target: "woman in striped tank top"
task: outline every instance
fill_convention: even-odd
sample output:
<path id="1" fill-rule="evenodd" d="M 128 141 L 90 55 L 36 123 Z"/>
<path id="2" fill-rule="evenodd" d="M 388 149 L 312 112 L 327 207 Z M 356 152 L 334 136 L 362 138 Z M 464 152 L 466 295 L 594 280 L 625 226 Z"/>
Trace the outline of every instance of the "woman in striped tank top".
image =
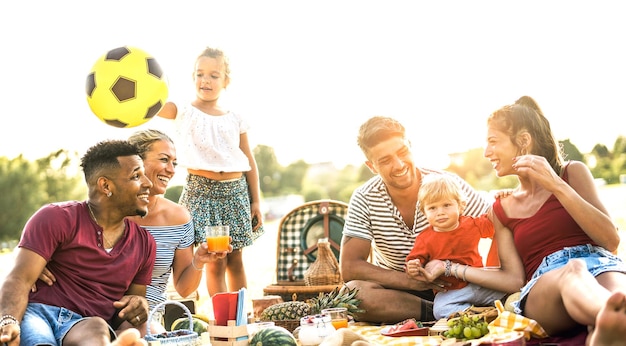
<path id="1" fill-rule="evenodd" d="M 153 183 L 153 187 L 150 192 L 148 213 L 144 218 L 134 217 L 133 220 L 149 231 L 155 239 L 157 246 L 156 260 L 152 275 L 152 282 L 147 288 L 146 296 L 151 310 L 158 304 L 166 300 L 166 291 L 169 278 L 172 273 L 173 284 L 178 294 L 183 297 L 187 297 L 197 290 L 202 278 L 204 263 L 224 258 L 228 252 L 216 253 L 209 253 L 206 243 L 201 243 L 194 252 L 194 229 L 191 215 L 184 206 L 163 197 L 169 182 L 175 174 L 176 158 L 176 151 L 172 140 L 165 134 L 157 130 L 146 130 L 136 132 L 129 138 L 130 142 L 138 146 L 140 154 L 144 162 L 146 175 Z M 154 314 L 160 320 L 161 327 L 164 310 Z M 160 326 L 154 320 L 151 326 L 151 332 Z"/>

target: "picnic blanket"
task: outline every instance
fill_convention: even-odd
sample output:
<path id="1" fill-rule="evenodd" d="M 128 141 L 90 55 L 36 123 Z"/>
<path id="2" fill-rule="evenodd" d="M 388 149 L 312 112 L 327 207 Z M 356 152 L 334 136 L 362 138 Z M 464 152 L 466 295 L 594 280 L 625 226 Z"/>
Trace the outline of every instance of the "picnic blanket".
<path id="1" fill-rule="evenodd" d="M 371 345 L 411 346 L 415 345 L 424 346 L 437 346 L 441 344 L 444 339 L 440 336 L 415 336 L 393 337 L 381 334 L 381 330 L 388 326 L 377 326 L 361 322 L 354 323 L 348 327 L 349 330 L 357 334 L 367 341 Z M 324 346 L 338 346 L 351 345 L 349 344 L 345 344 L 327 343 L 329 344 Z"/>
<path id="2" fill-rule="evenodd" d="M 440 336 L 413 336 L 393 337 L 382 335 L 380 331 L 388 326 L 372 325 L 361 322 L 350 325 L 349 330 L 356 333 L 368 342 L 371 346 L 407 346 L 411 345 L 432 346 L 440 346 L 444 342 L 444 338 Z M 532 338 L 525 343 L 529 346 L 551 345 L 566 346 L 577 346 L 584 345 L 587 334 L 586 330 L 573 330 L 572 332 L 558 337 L 536 338 Z M 348 346 L 352 344 L 346 344 L 328 343 L 323 346 Z"/>

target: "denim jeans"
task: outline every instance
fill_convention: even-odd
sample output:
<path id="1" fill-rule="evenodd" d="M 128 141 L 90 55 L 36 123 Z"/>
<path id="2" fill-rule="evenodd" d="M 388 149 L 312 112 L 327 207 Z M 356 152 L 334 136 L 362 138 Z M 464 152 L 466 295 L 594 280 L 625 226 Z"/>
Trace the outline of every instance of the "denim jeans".
<path id="1" fill-rule="evenodd" d="M 613 271 L 626 273 L 626 266 L 621 258 L 617 257 L 607 250 L 601 247 L 586 244 L 577 246 L 564 248 L 545 257 L 542 262 L 533 275 L 531 279 L 521 290 L 520 299 L 512 304 L 517 314 L 522 314 L 525 299 L 534 285 L 541 276 L 550 271 L 565 266 L 570 259 L 578 258 L 585 261 L 588 271 L 595 277 L 605 272 Z"/>
<path id="2" fill-rule="evenodd" d="M 61 345 L 64 337 L 71 328 L 78 322 L 91 317 L 84 317 L 79 314 L 65 308 L 57 307 L 39 303 L 29 303 L 26 310 L 21 323 L 20 346 L 49 345 Z M 115 337 L 115 332 L 109 327 L 113 340 Z"/>

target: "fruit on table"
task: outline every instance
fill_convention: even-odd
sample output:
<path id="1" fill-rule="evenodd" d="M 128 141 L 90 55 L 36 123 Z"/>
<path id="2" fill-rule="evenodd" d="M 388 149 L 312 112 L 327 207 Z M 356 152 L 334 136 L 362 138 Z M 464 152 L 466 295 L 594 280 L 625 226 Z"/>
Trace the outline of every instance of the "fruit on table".
<path id="1" fill-rule="evenodd" d="M 248 344 L 251 346 L 297 346 L 298 344 L 294 336 L 286 329 L 282 327 L 278 326 L 272 326 L 263 328 L 256 332 Z"/>
<path id="2" fill-rule="evenodd" d="M 203 314 L 192 314 L 192 317 L 195 318 L 199 319 L 207 323 L 209 323 L 210 320 L 208 316 Z"/>
<path id="3" fill-rule="evenodd" d="M 198 318 L 194 317 L 192 318 L 193 322 L 193 328 L 191 329 L 189 326 L 189 317 L 183 317 L 178 319 L 177 319 L 172 323 L 171 328 L 172 331 L 177 330 L 192 330 L 198 334 L 199 335 L 204 332 L 208 331 L 208 323 Z"/>
<path id="4" fill-rule="evenodd" d="M 306 303 L 301 301 L 292 301 L 275 304 L 270 306 L 263 311 L 261 315 L 261 320 L 264 321 L 293 320 L 298 320 L 302 317 L 309 315 L 310 310 L 310 306 Z"/>
<path id="5" fill-rule="evenodd" d="M 347 308 L 348 314 L 352 316 L 356 313 L 364 312 L 364 310 L 357 308 L 361 300 L 354 298 L 358 292 L 357 288 L 350 289 L 344 285 L 341 289 L 337 288 L 330 292 L 326 293 L 320 292 L 318 297 L 310 299 L 306 302 L 296 301 L 285 302 L 272 305 L 265 309 L 261 315 L 261 320 L 266 321 L 293 320 L 298 320 L 304 316 L 320 314 L 323 309 L 339 307 L 343 307 Z"/>
<path id="6" fill-rule="evenodd" d="M 444 332 L 444 336 L 448 338 L 454 338 L 467 340 L 479 338 L 489 333 L 488 324 L 485 319 L 477 316 L 469 316 L 464 313 L 461 317 L 448 320 L 447 324 L 450 329 Z"/>
<path id="7" fill-rule="evenodd" d="M 388 333 L 392 333 L 397 332 L 410 330 L 417 329 L 422 327 L 421 323 L 419 323 L 414 319 L 407 319 L 390 327 Z"/>

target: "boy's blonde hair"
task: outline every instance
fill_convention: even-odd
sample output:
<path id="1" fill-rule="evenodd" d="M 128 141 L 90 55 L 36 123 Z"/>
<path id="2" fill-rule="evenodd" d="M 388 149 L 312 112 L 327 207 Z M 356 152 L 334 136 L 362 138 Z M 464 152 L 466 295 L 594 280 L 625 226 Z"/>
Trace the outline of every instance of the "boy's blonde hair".
<path id="1" fill-rule="evenodd" d="M 445 174 L 430 174 L 426 175 L 422 175 L 422 181 L 418 195 L 419 207 L 422 212 L 424 212 L 424 206 L 444 199 L 456 200 L 459 203 L 460 213 L 462 213 L 466 204 L 466 198 L 459 184 L 452 176 Z"/>

